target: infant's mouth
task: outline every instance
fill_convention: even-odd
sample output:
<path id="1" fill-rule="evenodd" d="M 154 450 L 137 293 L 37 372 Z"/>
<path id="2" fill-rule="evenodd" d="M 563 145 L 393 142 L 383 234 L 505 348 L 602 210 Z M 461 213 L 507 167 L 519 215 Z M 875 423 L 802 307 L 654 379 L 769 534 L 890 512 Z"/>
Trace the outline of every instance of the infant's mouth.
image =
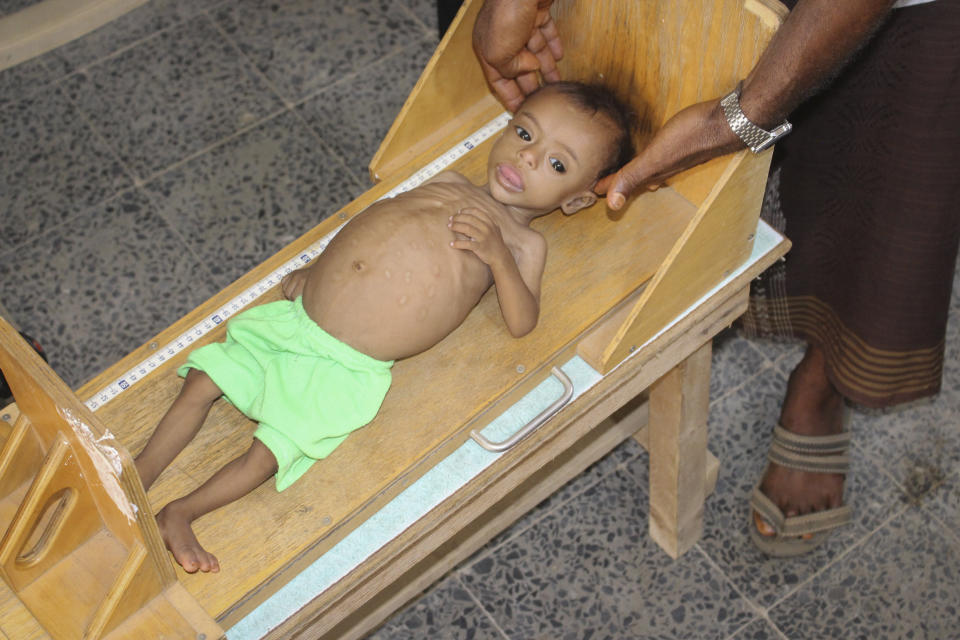
<path id="1" fill-rule="evenodd" d="M 497 165 L 496 172 L 498 181 L 507 191 L 520 192 L 524 191 L 524 183 L 523 178 L 519 171 L 509 164 L 503 163 Z"/>

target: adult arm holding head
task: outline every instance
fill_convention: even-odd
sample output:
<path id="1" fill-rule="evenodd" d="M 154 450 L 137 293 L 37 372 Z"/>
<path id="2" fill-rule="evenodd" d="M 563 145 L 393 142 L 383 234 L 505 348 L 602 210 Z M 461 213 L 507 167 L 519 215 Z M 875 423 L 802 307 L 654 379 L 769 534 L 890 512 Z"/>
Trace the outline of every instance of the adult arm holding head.
<path id="1" fill-rule="evenodd" d="M 478 15 L 473 34 L 473 46 L 488 82 L 495 93 L 511 112 L 516 111 L 526 95 L 539 87 L 538 70 L 546 82 L 559 80 L 556 62 L 562 58 L 563 52 L 558 32 L 549 12 L 553 0 L 486 0 Z"/>
<path id="2" fill-rule="evenodd" d="M 743 112 L 752 123 L 769 130 L 778 125 L 802 102 L 835 76 L 856 51 L 868 41 L 891 7 L 894 0 L 799 0 L 751 72 L 743 81 L 740 102 Z M 608 205 L 614 209 L 620 209 L 631 194 L 642 189 L 657 189 L 668 177 L 718 156 L 744 148 L 744 144 L 726 123 L 718 98 L 687 107 L 668 120 L 636 157 L 615 174 L 602 179 L 596 188 L 597 193 L 606 193 Z"/>

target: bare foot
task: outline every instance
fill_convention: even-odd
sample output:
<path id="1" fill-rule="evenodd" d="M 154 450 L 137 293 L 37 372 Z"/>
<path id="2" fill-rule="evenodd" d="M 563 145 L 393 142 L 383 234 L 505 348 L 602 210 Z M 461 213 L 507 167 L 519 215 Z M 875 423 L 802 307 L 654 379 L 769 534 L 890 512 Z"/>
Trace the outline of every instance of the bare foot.
<path id="1" fill-rule="evenodd" d="M 780 418 L 782 428 L 800 435 L 826 435 L 840 433 L 843 429 L 843 399 L 826 377 L 824 353 L 818 348 L 810 345 L 801 362 L 791 374 Z M 799 471 L 770 463 L 759 487 L 788 517 L 821 511 L 842 506 L 844 475 Z M 761 535 L 774 536 L 776 530 L 754 511 L 754 521 Z"/>
<path id="2" fill-rule="evenodd" d="M 192 530 L 190 518 L 179 510 L 175 502 L 167 505 L 157 514 L 157 521 L 163 540 L 177 562 L 188 573 L 194 573 L 198 571 L 218 573 L 220 569 L 219 564 L 215 556 L 204 550 L 198 541 Z"/>

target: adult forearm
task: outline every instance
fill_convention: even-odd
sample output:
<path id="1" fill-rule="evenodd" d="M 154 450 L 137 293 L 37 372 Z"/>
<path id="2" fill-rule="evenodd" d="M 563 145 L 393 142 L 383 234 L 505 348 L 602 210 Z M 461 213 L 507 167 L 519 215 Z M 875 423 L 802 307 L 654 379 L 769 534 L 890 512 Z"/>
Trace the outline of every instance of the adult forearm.
<path id="1" fill-rule="evenodd" d="M 804 100 L 813 94 L 835 76 L 856 51 L 864 45 L 890 10 L 893 0 L 800 0 L 772 40 L 754 68 L 744 81 L 740 104 L 747 117 L 760 126 L 770 128 L 781 122 Z"/>

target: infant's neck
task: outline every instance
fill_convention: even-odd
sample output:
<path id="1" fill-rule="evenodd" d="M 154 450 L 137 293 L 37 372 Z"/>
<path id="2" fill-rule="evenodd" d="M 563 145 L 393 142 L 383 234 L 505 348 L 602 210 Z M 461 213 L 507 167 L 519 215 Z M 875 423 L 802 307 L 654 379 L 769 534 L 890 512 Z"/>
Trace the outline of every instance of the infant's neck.
<path id="1" fill-rule="evenodd" d="M 545 210 L 539 210 L 520 207 L 503 203 L 493 197 L 490 191 L 489 184 L 485 184 L 480 187 L 482 189 L 496 201 L 501 204 L 510 217 L 518 223 L 529 227 L 532 220 L 552 212 L 559 207 L 555 207 Z"/>

